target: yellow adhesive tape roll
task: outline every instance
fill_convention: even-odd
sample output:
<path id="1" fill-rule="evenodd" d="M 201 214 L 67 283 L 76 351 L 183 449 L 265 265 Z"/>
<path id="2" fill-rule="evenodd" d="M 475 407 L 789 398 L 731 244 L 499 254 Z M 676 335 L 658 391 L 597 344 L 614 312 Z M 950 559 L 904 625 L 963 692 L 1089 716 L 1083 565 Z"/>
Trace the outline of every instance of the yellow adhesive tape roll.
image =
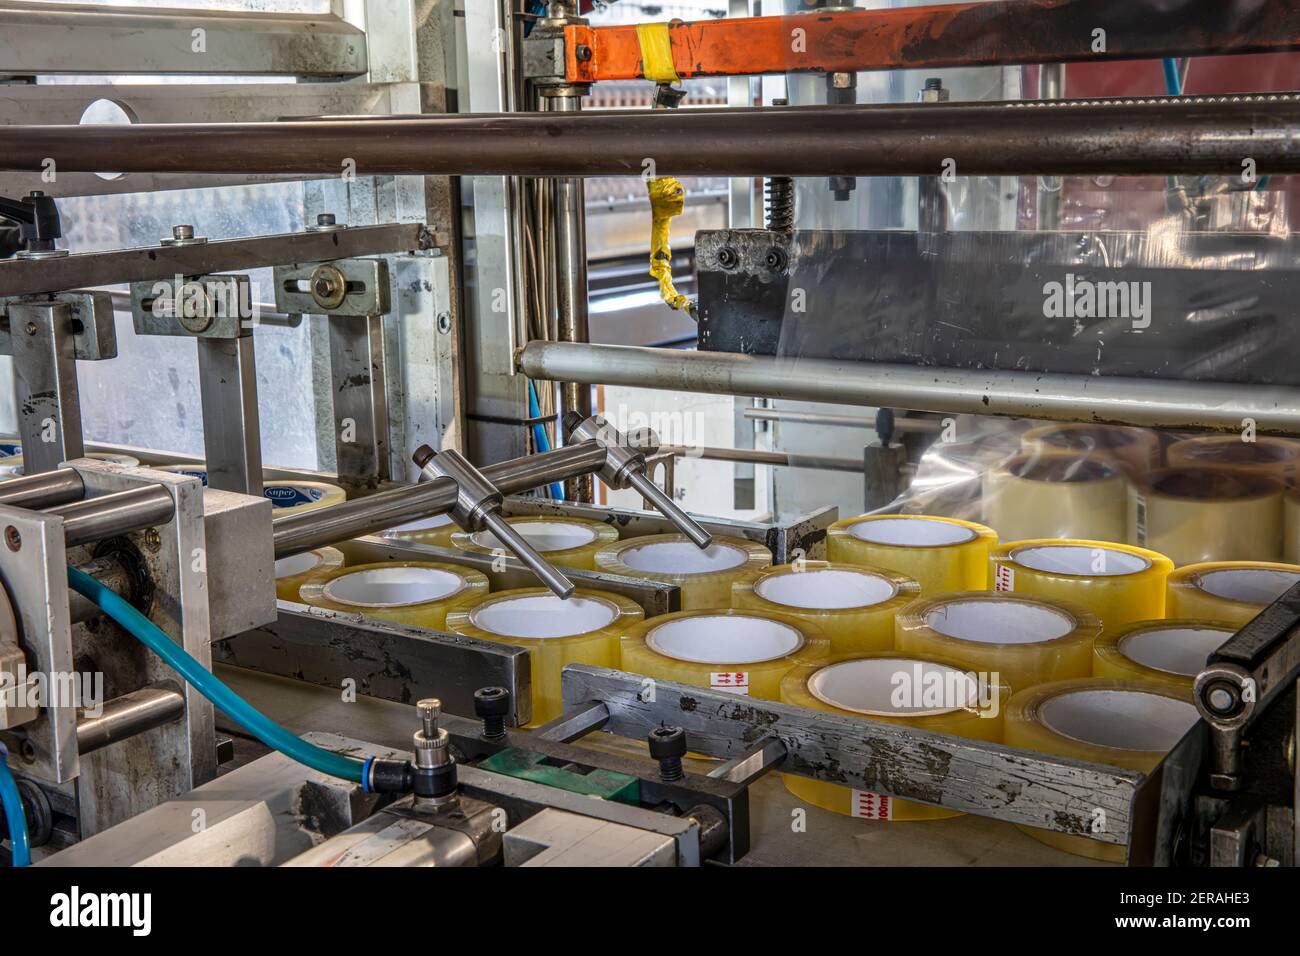
<path id="1" fill-rule="evenodd" d="M 995 591 L 1030 595 L 1073 603 L 1090 611 L 1107 627 L 1118 627 L 1131 622 L 1164 617 L 1166 581 L 1174 566 L 1172 561 L 1157 552 L 1122 544 L 1080 540 L 1031 539 L 1003 544 L 994 549 L 991 567 L 991 585 Z"/>
<path id="2" fill-rule="evenodd" d="M 138 467 L 142 463 L 136 458 L 124 454 L 100 452 L 86 452 L 81 457 L 132 467 Z M 0 458 L 0 477 L 16 477 L 24 475 L 23 458 L 22 453 L 17 453 Z"/>
<path id="3" fill-rule="evenodd" d="M 675 69 L 668 23 L 637 24 L 637 32 L 642 58 L 643 75 L 646 79 L 661 83 L 675 83 L 680 79 Z"/>
<path id="4" fill-rule="evenodd" d="M 1118 541 L 1126 540 L 1126 479 L 1122 470 L 1114 463 L 1098 457 L 1043 453 L 1016 455 L 987 473 L 984 480 L 983 501 L 985 522 L 1004 540 L 1039 538 L 1071 538 Z"/>
<path id="5" fill-rule="evenodd" d="M 314 606 L 359 614 L 368 618 L 412 625 L 435 630 L 445 629 L 448 614 L 488 593 L 487 577 L 475 570 L 450 564 L 430 562 L 380 562 L 332 569 L 300 587 L 301 602 Z"/>
<path id="6" fill-rule="evenodd" d="M 1224 469 L 1160 469 L 1130 489 L 1128 510 L 1129 540 L 1167 555 L 1176 565 L 1233 560 L 1275 560 L 1282 554 L 1282 484 L 1266 475 L 1235 472 Z"/>
<path id="7" fill-rule="evenodd" d="M 1169 618 L 1192 618 L 1224 622 L 1239 627 L 1247 623 L 1300 580 L 1300 566 L 1268 562 L 1206 562 L 1176 569 L 1169 577 L 1165 612 Z"/>
<path id="8" fill-rule="evenodd" d="M 827 662 L 802 665 L 791 670 L 781 682 L 780 701 L 799 706 L 978 740 L 1000 742 L 1002 735 L 1002 715 L 1008 692 L 1005 687 L 980 685 L 977 677 L 955 662 L 887 651 L 836 656 Z M 790 774 L 782 774 L 784 784 L 793 795 L 816 806 L 848 816 L 874 820 L 934 820 L 963 815 L 959 811 L 901 799 L 869 790 L 839 785 Z"/>
<path id="9" fill-rule="evenodd" d="M 1076 604 L 1039 597 L 983 592 L 965 592 L 918 599 L 897 615 L 895 645 L 897 652 L 924 658 L 941 658 L 987 676 L 989 681 L 1018 691 L 1048 681 L 1091 675 L 1092 645 L 1102 629 L 1098 617 Z"/>
<path id="10" fill-rule="evenodd" d="M 620 636 L 643 619 L 643 609 L 628 598 L 607 591 L 579 589 L 567 600 L 561 600 L 543 587 L 507 590 L 482 598 L 471 606 L 453 611 L 447 618 L 447 629 L 459 634 L 529 648 L 532 665 L 532 717 L 528 726 L 537 726 L 562 714 L 561 672 L 565 664 L 578 663 L 606 667 L 618 667 Z"/>
<path id="11" fill-rule="evenodd" d="M 275 561 L 276 589 L 278 599 L 303 604 L 299 589 L 304 585 L 315 581 L 326 573 L 342 567 L 344 563 L 344 554 L 331 546 L 318 549 Z"/>
<path id="12" fill-rule="evenodd" d="M 1052 682 L 1014 694 L 1006 708 L 1003 743 L 1013 747 L 1142 772 L 1149 773 L 1198 719 L 1196 708 L 1183 699 L 1179 691 L 1166 685 L 1096 678 Z M 1088 858 L 1118 863 L 1125 862 L 1125 847 L 1038 828 L 1019 826 L 1026 833 L 1045 844 Z"/>
<path id="13" fill-rule="evenodd" d="M 1245 441 L 1239 433 L 1191 438 L 1171 444 L 1165 453 L 1169 467 L 1193 468 L 1206 467 L 1222 467 L 1243 473 L 1264 475 L 1279 480 L 1289 480 L 1295 477 L 1300 460 L 1300 443 L 1289 439 L 1258 435 L 1253 441 Z"/>
<path id="14" fill-rule="evenodd" d="M 329 483 L 306 480 L 263 480 L 263 495 L 272 502 L 274 518 L 330 506 L 346 500 L 346 493 L 342 487 Z M 205 463 L 160 466 L 158 470 L 187 475 L 199 479 L 206 488 L 208 484 L 208 472 Z"/>
<path id="15" fill-rule="evenodd" d="M 816 624 L 783 614 L 732 609 L 677 612 L 653 617 L 627 630 L 620 643 L 621 669 L 654 678 L 777 701 L 782 678 L 796 665 L 826 659 L 830 643 Z"/>
<path id="16" fill-rule="evenodd" d="M 534 516 L 517 516 L 506 519 L 517 532 L 552 564 L 583 570 L 595 570 L 594 557 L 599 550 L 619 540 L 617 530 L 603 521 L 581 518 Z M 454 546 L 468 552 L 491 554 L 498 551 L 509 552 L 492 532 L 484 530 L 470 533 L 456 531 L 450 538 Z"/>
<path id="17" fill-rule="evenodd" d="M 1161 465 L 1161 445 L 1157 433 L 1148 429 L 1124 426 L 1084 423 L 1053 423 L 1032 428 L 1021 435 L 1021 448 L 1025 454 L 1070 454 L 1090 458 L 1097 458 L 1120 465 L 1131 475 L 1143 475 Z"/>
<path id="18" fill-rule="evenodd" d="M 604 546 L 595 554 L 595 570 L 676 585 L 680 590 L 682 611 L 729 607 L 731 603 L 731 585 L 739 576 L 771 565 L 771 554 L 765 546 L 752 541 L 728 536 L 714 535 L 709 548 L 701 550 L 682 534 L 661 534 L 628 539 Z"/>
<path id="19" fill-rule="evenodd" d="M 819 627 L 828 639 L 832 653 L 891 650 L 894 642 L 894 619 L 899 610 L 920 595 L 919 585 L 911 579 L 896 573 L 849 564 L 839 564 L 822 561 L 805 561 L 750 572 L 732 584 L 732 604 L 734 608 L 779 614 L 810 622 Z"/>
<path id="20" fill-rule="evenodd" d="M 443 514 L 415 520 L 383 531 L 381 536 L 385 538 L 449 549 L 455 548 L 451 538 L 461 530 L 448 515 Z"/>
<path id="21" fill-rule="evenodd" d="M 833 562 L 854 564 L 896 572 L 917 581 L 923 595 L 987 588 L 989 553 L 998 540 L 995 532 L 981 524 L 953 518 L 918 515 L 857 516 L 837 521 L 828 528 L 828 559 Z"/>
<path id="22" fill-rule="evenodd" d="M 1194 678 L 1204 667 L 1210 654 L 1235 633 L 1236 629 L 1221 622 L 1192 619 L 1166 619 L 1134 622 L 1119 628 L 1108 628 L 1094 645 L 1093 677 L 1140 681 L 1160 684 L 1180 690 L 1187 701 L 1191 703 Z"/>

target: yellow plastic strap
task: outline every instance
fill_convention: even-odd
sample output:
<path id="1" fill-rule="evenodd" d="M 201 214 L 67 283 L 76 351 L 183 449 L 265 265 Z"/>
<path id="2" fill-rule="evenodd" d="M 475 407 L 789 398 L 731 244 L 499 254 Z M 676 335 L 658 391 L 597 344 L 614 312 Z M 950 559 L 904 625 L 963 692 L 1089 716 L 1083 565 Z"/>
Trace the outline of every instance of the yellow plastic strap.
<path id="1" fill-rule="evenodd" d="M 652 230 L 649 274 L 658 280 L 662 298 L 672 308 L 678 310 L 687 308 L 689 301 L 686 296 L 678 293 L 673 285 L 671 268 L 672 256 L 670 244 L 670 223 L 672 218 L 684 211 L 684 188 L 678 179 L 671 177 L 649 179 L 648 188 L 652 214 Z"/>
<path id="2" fill-rule="evenodd" d="M 643 72 L 646 79 L 662 83 L 674 83 L 679 80 L 673 60 L 670 36 L 667 22 L 636 25 L 643 65 Z"/>

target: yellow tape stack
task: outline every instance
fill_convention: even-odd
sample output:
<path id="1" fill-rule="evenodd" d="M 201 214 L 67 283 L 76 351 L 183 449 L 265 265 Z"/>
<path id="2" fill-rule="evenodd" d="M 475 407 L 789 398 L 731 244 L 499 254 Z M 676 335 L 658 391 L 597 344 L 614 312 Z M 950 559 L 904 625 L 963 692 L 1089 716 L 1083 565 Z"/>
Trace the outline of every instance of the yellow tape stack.
<path id="1" fill-rule="evenodd" d="M 517 516 L 506 519 L 519 534 L 551 563 L 560 566 L 593 571 L 596 552 L 618 541 L 617 529 L 599 520 L 565 517 L 531 516 Z M 504 545 L 488 530 L 470 533 L 456 532 L 450 537 L 454 546 L 464 551 L 488 554 L 504 549 Z"/>
<path id="2" fill-rule="evenodd" d="M 448 614 L 487 593 L 488 585 L 486 577 L 478 571 L 449 564 L 429 562 L 379 562 L 335 569 L 325 572 L 300 588 L 301 602 L 319 607 L 360 614 L 366 617 L 438 630 L 444 629 Z"/>
<path id="3" fill-rule="evenodd" d="M 330 506 L 346 500 L 346 493 L 340 486 L 324 482 L 305 480 L 263 480 L 263 494 L 273 505 L 272 517 L 276 518 Z M 205 487 L 208 483 L 208 473 L 205 463 L 160 466 L 158 470 L 182 474 L 200 479 Z"/>
<path id="4" fill-rule="evenodd" d="M 1010 746 L 1079 760 L 1149 773 L 1198 719 L 1196 709 L 1182 698 L 1179 690 L 1164 685 L 1097 678 L 1052 682 L 1014 694 L 1007 706 L 1003 741 Z M 1021 825 L 1023 831 L 1046 844 L 1088 858 L 1120 863 L 1125 862 L 1125 847 Z M 1093 824 L 1104 827 L 1105 821 L 1098 818 Z"/>
<path id="5" fill-rule="evenodd" d="M 1093 677 L 1140 681 L 1164 685 L 1181 691 L 1185 699 L 1190 702 L 1195 677 L 1205 665 L 1209 655 L 1234 634 L 1236 629 L 1221 622 L 1192 619 L 1166 619 L 1135 622 L 1115 629 L 1108 628 L 1094 645 Z"/>
<path id="6" fill-rule="evenodd" d="M 738 577 L 771 564 L 771 554 L 762 544 L 738 538 L 715 535 L 709 549 L 701 550 L 681 534 L 661 534 L 623 540 L 603 547 L 595 556 L 596 570 L 677 585 L 681 593 L 682 611 L 729 607 L 731 602 L 731 585 Z"/>
<path id="7" fill-rule="evenodd" d="M 1184 469 L 1159 469 L 1130 489 L 1128 540 L 1166 554 L 1178 565 L 1221 560 L 1274 560 L 1281 555 L 1283 485 L 1265 474 L 1214 468 Z"/>
<path id="8" fill-rule="evenodd" d="M 1165 614 L 1171 618 L 1192 618 L 1223 622 L 1240 627 L 1247 623 L 1300 579 L 1300 566 L 1267 562 L 1206 562 L 1176 569 L 1169 577 Z"/>
<path id="9" fill-rule="evenodd" d="M 1123 471 L 1115 464 L 1102 458 L 1066 454 L 1034 453 L 1015 456 L 986 473 L 983 492 L 985 522 L 1004 540 L 1039 538 L 1071 538 L 1118 541 L 1125 540 L 1127 482 Z"/>
<path id="10" fill-rule="evenodd" d="M 1161 464 L 1161 447 L 1157 433 L 1148 429 L 1125 426 L 1083 423 L 1054 423 L 1029 429 L 1021 436 L 1021 447 L 1026 454 L 1065 454 L 1099 459 L 1119 465 L 1131 475 L 1144 475 Z"/>
<path id="11" fill-rule="evenodd" d="M 752 572 L 734 582 L 732 588 L 732 607 L 767 613 L 781 614 L 810 622 L 819 627 L 829 640 L 831 654 L 892 649 L 894 641 L 894 619 L 899 610 L 919 595 L 919 585 L 911 579 L 895 573 L 861 566 L 820 561 L 804 561 L 794 565 L 783 565 Z"/>
<path id="12" fill-rule="evenodd" d="M 302 586 L 317 580 L 320 576 L 343 566 L 345 556 L 338 550 L 331 547 L 325 547 L 275 561 L 276 589 L 278 599 L 299 603 L 303 603 L 299 593 Z"/>
<path id="13" fill-rule="evenodd" d="M 1295 478 L 1300 460 L 1300 442 L 1282 438 L 1259 436 L 1252 441 L 1245 441 L 1239 433 L 1192 438 L 1173 443 L 1167 450 L 1167 464 L 1171 467 L 1185 468 L 1222 467 L 1243 473 L 1253 473 L 1285 481 Z"/>
<path id="14" fill-rule="evenodd" d="M 0 458 L 0 480 L 7 478 L 20 476 L 24 475 L 23 462 L 23 455 L 19 453 Z M 86 452 L 81 457 L 132 467 L 137 467 L 142 463 L 132 456 L 116 453 L 93 452 Z"/>
<path id="15" fill-rule="evenodd" d="M 847 518 L 833 523 L 828 530 L 828 556 L 830 561 L 883 569 L 904 575 L 918 582 L 922 595 L 986 588 L 989 554 L 998 537 L 991 529 L 976 523 L 947 517 L 890 515 Z"/>
<path id="16" fill-rule="evenodd" d="M 830 645 L 820 628 L 810 622 L 782 614 L 733 609 L 719 609 L 678 612 L 650 618 L 629 629 L 621 641 L 621 669 L 653 678 L 704 687 L 770 700 L 779 700 L 780 683 L 785 674 L 799 664 L 825 660 Z"/>
<path id="17" fill-rule="evenodd" d="M 443 514 L 417 520 L 383 531 L 381 537 L 447 549 L 453 549 L 452 537 L 461 530 L 448 515 Z"/>
<path id="18" fill-rule="evenodd" d="M 1145 549 L 1107 542 L 1078 540 L 1032 539 L 1004 544 L 993 550 L 991 586 L 996 590 L 1071 602 L 1092 612 L 1107 627 L 1114 628 L 1130 622 L 1164 617 L 1166 582 L 1174 564 L 1163 555 Z"/>
<path id="19" fill-rule="evenodd" d="M 447 615 L 447 629 L 467 636 L 529 648 L 532 665 L 532 714 L 529 726 L 537 726 L 562 714 L 561 671 L 566 664 L 577 663 L 606 667 L 618 667 L 619 638 L 642 619 L 645 612 L 634 601 L 617 594 L 599 590 L 577 589 L 569 599 L 563 601 L 544 588 L 524 588 L 499 592 Z"/>
<path id="20" fill-rule="evenodd" d="M 1092 674 L 1092 644 L 1101 631 L 1101 623 L 1094 614 L 1074 604 L 1040 597 L 982 592 L 966 592 L 919 599 L 897 616 L 895 646 L 898 653 L 953 662 L 989 677 L 990 682 L 1008 686 L 1015 692 L 1040 683 Z"/>
<path id="21" fill-rule="evenodd" d="M 976 677 L 954 662 L 887 651 L 836 656 L 829 661 L 796 667 L 782 679 L 780 699 L 785 703 L 929 731 L 993 742 L 1001 741 L 1003 706 L 1007 692 L 1006 687 L 980 687 Z M 823 809 L 858 818 L 880 820 L 936 820 L 962 815 L 959 811 L 918 803 L 874 792 L 783 773 L 784 786 L 797 797 Z"/>

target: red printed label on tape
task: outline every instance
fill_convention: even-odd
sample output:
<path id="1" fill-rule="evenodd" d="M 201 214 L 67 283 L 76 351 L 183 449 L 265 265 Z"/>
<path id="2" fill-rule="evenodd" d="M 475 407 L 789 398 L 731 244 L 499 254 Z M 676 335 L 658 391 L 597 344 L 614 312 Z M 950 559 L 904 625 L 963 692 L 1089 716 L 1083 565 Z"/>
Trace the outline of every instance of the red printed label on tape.
<path id="1" fill-rule="evenodd" d="M 892 820 L 892 798 L 886 795 L 852 789 L 850 815 L 857 818 L 883 820 Z"/>
<path id="2" fill-rule="evenodd" d="M 1014 569 L 1011 565 L 999 563 L 995 565 L 995 583 L 994 590 L 1001 592 L 1009 592 L 1014 590 Z"/>
<path id="3" fill-rule="evenodd" d="M 749 672 L 712 672 L 710 676 L 710 688 L 713 689 L 747 696 L 749 692 Z"/>

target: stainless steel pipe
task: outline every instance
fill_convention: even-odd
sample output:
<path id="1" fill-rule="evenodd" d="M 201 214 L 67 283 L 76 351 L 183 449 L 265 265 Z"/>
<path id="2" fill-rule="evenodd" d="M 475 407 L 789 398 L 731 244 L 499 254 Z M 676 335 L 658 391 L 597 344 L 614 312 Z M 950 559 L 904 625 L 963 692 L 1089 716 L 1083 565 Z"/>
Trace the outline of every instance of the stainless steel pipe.
<path id="1" fill-rule="evenodd" d="M 46 508 L 81 500 L 85 493 L 84 483 L 79 473 L 73 468 L 60 468 L 53 471 L 13 478 L 0 485 L 0 505 L 33 509 Z"/>
<path id="2" fill-rule="evenodd" d="M 564 446 L 552 451 L 511 460 L 480 468 L 481 473 L 486 477 L 504 494 L 509 495 L 545 486 L 554 482 L 566 480 L 581 474 L 589 474 L 599 471 L 606 462 L 606 451 L 599 442 L 588 440 Z"/>
<path id="3" fill-rule="evenodd" d="M 169 522 L 174 515 L 175 505 L 171 495 L 163 485 L 149 485 L 87 499 L 59 507 L 43 509 L 47 513 L 63 516 L 66 547 L 72 547 Z"/>
<path id="4" fill-rule="evenodd" d="M 101 748 L 180 718 L 185 713 L 185 699 L 178 690 L 167 687 L 151 687 L 135 691 L 105 702 L 97 716 L 83 716 L 77 721 L 76 732 L 78 752 L 83 756 Z"/>
<path id="5" fill-rule="evenodd" d="M 331 507 L 287 516 L 273 520 L 273 538 L 276 560 L 288 557 L 330 544 L 393 527 L 411 521 L 448 512 L 456 503 L 459 488 L 451 479 L 439 479 L 380 492 L 363 498 L 355 498 Z"/>

